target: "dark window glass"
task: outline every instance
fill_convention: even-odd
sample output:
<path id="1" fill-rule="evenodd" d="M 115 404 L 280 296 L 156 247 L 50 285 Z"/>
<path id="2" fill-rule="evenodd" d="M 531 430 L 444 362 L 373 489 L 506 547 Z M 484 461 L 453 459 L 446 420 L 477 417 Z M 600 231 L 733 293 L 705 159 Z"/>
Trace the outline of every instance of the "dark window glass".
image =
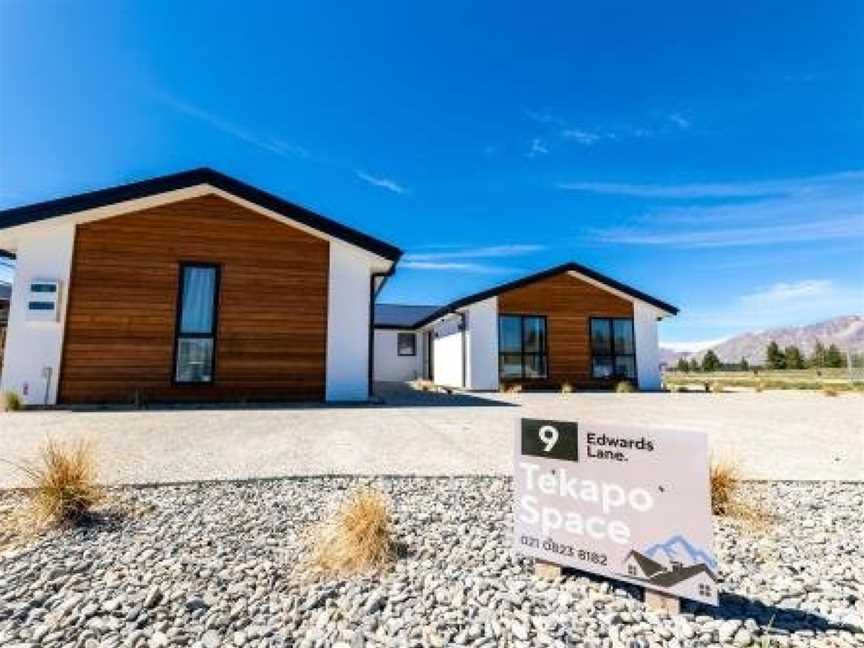
<path id="1" fill-rule="evenodd" d="M 56 307 L 54 302 L 31 301 L 28 304 L 28 310 L 38 310 L 42 311 L 47 310 L 52 310 Z"/>
<path id="2" fill-rule="evenodd" d="M 216 312 L 219 272 L 217 265 L 181 265 L 179 294 L 180 306 L 178 315 L 175 366 L 175 381 L 179 383 L 208 383 L 214 380 L 214 368 Z"/>
<path id="3" fill-rule="evenodd" d="M 412 356 L 416 355 L 416 338 L 414 333 L 397 333 L 397 352 L 399 356 Z"/>
<path id="4" fill-rule="evenodd" d="M 522 318 L 515 316 L 501 316 L 499 319 L 499 353 L 521 353 L 522 347 Z"/>
<path id="5" fill-rule="evenodd" d="M 636 367 L 635 348 L 632 319 L 626 318 L 591 318 L 590 323 L 591 348 L 592 352 L 592 377 L 600 379 L 625 378 L 631 380 L 636 380 Z"/>
<path id="6" fill-rule="evenodd" d="M 57 284 L 39 283 L 32 283 L 30 289 L 31 293 L 57 293 Z"/>
<path id="7" fill-rule="evenodd" d="M 626 319 L 617 319 L 613 320 L 614 334 L 614 342 L 615 352 L 621 354 L 634 354 L 633 327 L 632 320 Z"/>
<path id="8" fill-rule="evenodd" d="M 547 357 L 547 341 L 546 318 L 539 316 L 502 315 L 499 318 L 499 375 L 502 379 L 541 378 L 548 376 Z"/>

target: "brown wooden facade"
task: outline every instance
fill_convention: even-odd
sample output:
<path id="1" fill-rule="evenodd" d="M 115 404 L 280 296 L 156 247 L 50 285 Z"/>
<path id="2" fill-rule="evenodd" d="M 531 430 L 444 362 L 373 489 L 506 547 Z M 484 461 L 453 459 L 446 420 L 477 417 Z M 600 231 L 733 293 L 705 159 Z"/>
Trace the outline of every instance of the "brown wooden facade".
<path id="1" fill-rule="evenodd" d="M 591 375 L 590 317 L 610 317 L 633 318 L 633 302 L 564 272 L 502 293 L 498 295 L 498 315 L 541 315 L 546 317 L 548 377 L 543 379 L 525 379 L 501 380 L 505 383 L 520 383 L 526 388 L 558 388 L 563 382 L 569 382 L 576 388 L 609 387 L 613 381 L 593 379 Z"/>
<path id="2" fill-rule="evenodd" d="M 63 403 L 199 400 L 324 400 L 325 391 L 329 242 L 212 194 L 77 225 L 58 399 Z M 214 263 L 220 266 L 214 383 L 174 385 L 174 351 L 180 264 L 184 262 Z"/>

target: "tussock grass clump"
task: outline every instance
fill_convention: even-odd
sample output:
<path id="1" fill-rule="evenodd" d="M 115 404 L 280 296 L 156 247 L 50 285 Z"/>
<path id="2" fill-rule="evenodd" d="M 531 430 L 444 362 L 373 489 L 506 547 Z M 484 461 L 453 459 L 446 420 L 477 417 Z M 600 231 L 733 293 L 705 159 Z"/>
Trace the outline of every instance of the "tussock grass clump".
<path id="1" fill-rule="evenodd" d="M 823 394 L 828 397 L 835 397 L 839 395 L 839 391 L 834 387 L 829 385 L 825 385 L 822 389 Z"/>
<path id="2" fill-rule="evenodd" d="M 430 380 L 426 379 L 416 379 L 410 383 L 413 389 L 420 391 L 427 392 L 431 392 L 436 391 L 436 387 L 435 383 Z"/>
<path id="3" fill-rule="evenodd" d="M 61 444 L 49 439 L 42 448 L 38 462 L 32 465 L 18 466 L 26 475 L 32 488 L 31 499 L 31 512 L 36 523 L 41 526 L 58 526 L 79 524 L 87 519 L 93 507 L 104 499 L 104 493 L 96 482 L 96 459 L 93 445 L 84 440 L 68 444 Z"/>
<path id="4" fill-rule="evenodd" d="M 312 537 L 312 565 L 331 573 L 352 574 L 379 569 L 387 565 L 393 558 L 394 546 L 391 535 L 391 519 L 386 499 L 379 491 L 370 487 L 364 487 L 354 492 L 338 509 L 333 517 L 316 530 Z"/>
<path id="5" fill-rule="evenodd" d="M 522 385 L 518 383 L 509 383 L 501 385 L 500 390 L 503 393 L 514 393 L 512 394 L 521 393 L 523 390 Z"/>
<path id="6" fill-rule="evenodd" d="M 709 472 L 710 478 L 711 504 L 713 515 L 736 518 L 754 527 L 764 525 L 766 516 L 757 508 L 745 499 L 740 491 L 741 479 L 739 466 L 734 461 L 727 459 L 716 460 L 712 458 Z"/>
<path id="7" fill-rule="evenodd" d="M 23 401 L 20 395 L 13 391 L 4 391 L 0 397 L 0 410 L 8 412 L 19 411 L 23 408 Z"/>
<path id="8" fill-rule="evenodd" d="M 634 386 L 632 382 L 625 380 L 617 383 L 615 389 L 616 393 L 632 393 L 636 391 Z"/>
<path id="9" fill-rule="evenodd" d="M 710 390 L 714 393 L 726 393 L 726 388 L 723 383 L 718 381 L 711 384 Z"/>
<path id="10" fill-rule="evenodd" d="M 574 389 L 573 384 L 568 381 L 566 381 L 561 384 L 560 390 L 562 394 L 566 394 L 573 393 Z"/>

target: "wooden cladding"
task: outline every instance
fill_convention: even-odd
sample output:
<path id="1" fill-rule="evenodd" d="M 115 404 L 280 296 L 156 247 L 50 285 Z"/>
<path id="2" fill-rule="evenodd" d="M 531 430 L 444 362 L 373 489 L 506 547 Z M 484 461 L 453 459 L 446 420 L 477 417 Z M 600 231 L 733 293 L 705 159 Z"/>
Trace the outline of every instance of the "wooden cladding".
<path id="1" fill-rule="evenodd" d="M 207 195 L 77 226 L 61 372 L 60 399 L 64 403 L 181 400 L 324 400 L 329 254 L 328 242 L 299 229 L 278 222 L 218 196 Z M 213 384 L 172 385 L 174 340 L 181 261 L 211 263 L 220 265 L 215 373 Z"/>
<path id="2" fill-rule="evenodd" d="M 563 273 L 546 279 L 502 293 L 498 297 L 498 310 L 500 315 L 541 315 L 546 317 L 548 378 L 503 380 L 503 382 L 518 382 L 530 386 L 557 388 L 561 383 L 568 381 L 578 388 L 596 387 L 609 382 L 591 378 L 591 359 L 589 325 L 589 317 L 633 317 L 633 306 L 630 301 L 615 295 L 584 280 Z"/>

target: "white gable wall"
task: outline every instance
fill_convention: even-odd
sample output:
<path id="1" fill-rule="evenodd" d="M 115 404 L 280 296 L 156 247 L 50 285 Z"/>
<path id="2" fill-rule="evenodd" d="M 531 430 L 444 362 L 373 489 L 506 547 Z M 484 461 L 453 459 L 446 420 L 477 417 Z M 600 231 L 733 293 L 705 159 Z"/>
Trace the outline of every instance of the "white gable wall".
<path id="1" fill-rule="evenodd" d="M 68 303 L 70 273 L 75 233 L 74 223 L 55 227 L 36 229 L 21 237 L 18 244 L 15 276 L 13 284 L 0 387 L 2 391 L 13 391 L 20 395 L 28 405 L 55 404 L 61 363 L 66 308 Z M 58 314 L 57 321 L 28 321 L 29 284 L 34 280 L 56 280 L 60 282 Z"/>
<path id="2" fill-rule="evenodd" d="M 463 387 L 463 337 L 460 327 L 462 318 L 456 314 L 433 326 L 433 348 L 434 380 L 436 384 L 454 387 Z"/>
<path id="3" fill-rule="evenodd" d="M 422 353 L 421 349 L 423 338 L 422 333 L 409 330 L 400 331 L 385 329 L 379 329 L 375 331 L 374 366 L 375 381 L 394 381 L 401 382 L 413 380 L 420 377 L 422 366 L 421 361 Z M 415 336 L 416 356 L 398 356 L 397 342 L 399 333 L 407 333 Z"/>
<path id="4" fill-rule="evenodd" d="M 634 301 L 634 331 L 638 384 L 641 391 L 656 391 L 661 389 L 660 358 L 657 326 L 658 318 L 665 314 L 656 308 L 640 301 Z"/>
<path id="5" fill-rule="evenodd" d="M 498 387 L 498 304 L 497 297 L 494 297 L 472 304 L 467 309 L 467 389 L 483 391 L 496 391 Z"/>

